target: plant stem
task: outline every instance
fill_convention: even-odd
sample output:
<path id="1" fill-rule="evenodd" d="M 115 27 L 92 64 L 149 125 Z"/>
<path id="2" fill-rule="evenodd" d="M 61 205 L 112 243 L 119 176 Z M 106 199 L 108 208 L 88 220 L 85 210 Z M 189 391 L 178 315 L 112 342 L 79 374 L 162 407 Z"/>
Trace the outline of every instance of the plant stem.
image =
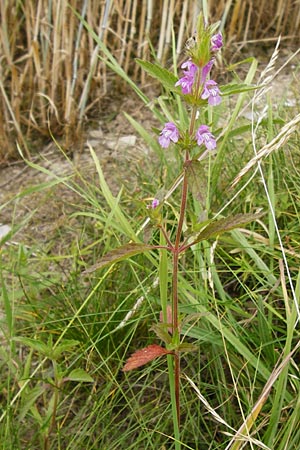
<path id="1" fill-rule="evenodd" d="M 52 413 L 50 421 L 50 423 L 47 434 L 45 437 L 44 444 L 44 450 L 48 450 L 49 448 L 51 435 L 56 426 L 57 412 L 58 403 L 59 399 L 59 395 L 60 383 L 57 374 L 57 366 L 56 361 L 52 360 L 54 375 L 54 383 L 53 404 Z"/>
<path id="2" fill-rule="evenodd" d="M 184 175 L 181 200 L 180 213 L 177 230 L 173 252 L 173 267 L 172 290 L 173 297 L 172 300 L 172 329 L 173 335 L 179 343 L 179 338 L 180 334 L 178 316 L 178 261 L 182 231 L 185 214 L 187 198 L 188 188 L 186 172 Z M 180 426 L 180 355 L 177 349 L 174 356 L 174 374 L 175 392 L 176 406 L 178 426 Z M 189 158 L 188 151 L 186 151 L 186 161 Z"/>

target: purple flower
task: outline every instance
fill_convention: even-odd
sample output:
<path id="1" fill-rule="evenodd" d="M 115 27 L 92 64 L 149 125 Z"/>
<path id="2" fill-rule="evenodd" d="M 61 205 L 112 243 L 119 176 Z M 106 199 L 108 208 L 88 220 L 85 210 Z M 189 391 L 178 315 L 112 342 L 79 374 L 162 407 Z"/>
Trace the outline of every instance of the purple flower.
<path id="1" fill-rule="evenodd" d="M 159 204 L 160 203 L 158 199 L 154 198 L 152 202 L 151 207 L 153 209 L 157 208 L 157 207 Z"/>
<path id="2" fill-rule="evenodd" d="M 174 143 L 178 142 L 179 138 L 179 132 L 175 124 L 171 122 L 169 122 L 165 124 L 165 125 L 159 136 L 158 141 L 162 148 L 166 148 L 170 145 L 170 141 L 174 142 Z"/>
<path id="3" fill-rule="evenodd" d="M 201 81 L 203 83 L 205 82 L 215 61 L 215 58 L 213 58 L 202 68 Z"/>
<path id="4" fill-rule="evenodd" d="M 184 74 L 190 76 L 195 75 L 198 69 L 198 67 L 193 63 L 191 59 L 189 59 L 181 65 L 182 70 L 183 69 L 187 68 L 188 69 L 184 71 Z"/>
<path id="5" fill-rule="evenodd" d="M 212 36 L 211 41 L 211 51 L 214 52 L 219 50 L 223 46 L 223 42 L 222 35 L 219 31 L 218 33 Z"/>
<path id="6" fill-rule="evenodd" d="M 189 76 L 185 76 L 181 78 L 175 83 L 175 86 L 177 86 L 181 85 L 183 95 L 184 94 L 189 94 L 192 92 L 192 88 L 194 83 L 194 77 Z"/>
<path id="7" fill-rule="evenodd" d="M 188 70 L 184 70 L 184 77 L 180 78 L 175 84 L 175 86 L 181 86 L 183 95 L 184 94 L 189 94 L 191 93 L 195 78 L 195 75 L 198 69 L 198 67 L 189 59 L 181 65 L 181 68 L 185 69 L 186 68 Z"/>
<path id="8" fill-rule="evenodd" d="M 201 96 L 202 99 L 208 99 L 208 104 L 214 106 L 220 104 L 221 100 L 220 93 L 220 91 L 216 82 L 212 80 L 209 80 L 205 82 L 203 92 Z"/>
<path id="9" fill-rule="evenodd" d="M 205 125 L 201 125 L 198 129 L 196 133 L 196 137 L 197 143 L 199 146 L 203 144 L 206 146 L 207 150 L 212 150 L 216 148 L 216 141 L 214 137 L 210 131 L 209 132 L 209 127 Z"/>
<path id="10" fill-rule="evenodd" d="M 158 199 L 154 198 L 151 204 L 152 205 L 147 205 L 147 209 L 154 209 L 158 207 L 159 203 L 160 203 Z"/>

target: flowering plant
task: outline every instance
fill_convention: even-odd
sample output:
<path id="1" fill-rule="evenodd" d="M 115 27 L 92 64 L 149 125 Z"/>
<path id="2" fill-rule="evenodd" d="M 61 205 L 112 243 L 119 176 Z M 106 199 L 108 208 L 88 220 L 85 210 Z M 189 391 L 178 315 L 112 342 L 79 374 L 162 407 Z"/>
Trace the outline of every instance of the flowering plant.
<path id="1" fill-rule="evenodd" d="M 246 224 L 260 216 L 256 214 L 240 214 L 218 220 L 208 218 L 209 211 L 202 211 L 202 220 L 196 220 L 188 229 L 188 233 L 184 230 L 187 219 L 188 198 L 190 194 L 198 201 L 201 188 L 200 184 L 203 177 L 202 160 L 206 157 L 212 157 L 218 150 L 218 136 L 211 123 L 206 123 L 204 119 L 212 115 L 202 113 L 209 108 L 217 108 L 222 101 L 223 92 L 228 96 L 230 89 L 222 91 L 215 80 L 210 76 L 216 60 L 216 53 L 221 50 L 223 43 L 222 33 L 217 32 L 218 24 L 207 26 L 200 14 L 198 21 L 194 44 L 187 49 L 187 59 L 180 65 L 184 75 L 179 78 L 174 74 L 161 66 L 137 59 L 144 70 L 160 81 L 164 88 L 183 99 L 187 106 L 185 114 L 173 117 L 166 111 L 169 116 L 158 135 L 158 143 L 163 151 L 169 151 L 175 146 L 182 162 L 181 173 L 175 183 L 176 188 L 181 183 L 181 197 L 176 226 L 170 231 L 163 216 L 163 211 L 166 206 L 164 198 L 153 198 L 152 203 L 146 207 L 153 224 L 160 232 L 160 245 L 140 242 L 132 242 L 113 250 L 104 256 L 94 269 L 98 269 L 140 253 L 159 250 L 163 255 L 170 254 L 172 258 L 172 303 L 167 302 L 168 283 L 164 277 L 160 278 L 161 304 L 162 310 L 160 322 L 151 328 L 165 345 L 152 344 L 133 353 L 123 368 L 124 373 L 137 368 L 159 357 L 167 355 L 168 363 L 175 438 L 177 443 L 180 443 L 180 359 L 181 353 L 194 351 L 198 347 L 191 343 L 186 343 L 182 335 L 183 325 L 191 319 L 187 316 L 179 316 L 179 257 L 197 243 Z M 180 448 L 180 444 L 176 444 L 176 449 Z"/>

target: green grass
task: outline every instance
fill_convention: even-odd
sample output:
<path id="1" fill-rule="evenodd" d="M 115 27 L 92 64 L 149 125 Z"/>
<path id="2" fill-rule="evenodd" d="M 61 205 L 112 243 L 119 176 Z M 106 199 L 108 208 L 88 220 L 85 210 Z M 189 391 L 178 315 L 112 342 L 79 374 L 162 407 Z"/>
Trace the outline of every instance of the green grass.
<path id="1" fill-rule="evenodd" d="M 42 243 L 32 240 L 30 244 L 3 242 L 0 253 L 1 313 L 0 385 L 1 389 L 0 440 L 5 450 L 27 449 L 175 449 L 167 360 L 161 358 L 133 372 L 123 373 L 122 368 L 127 357 L 137 349 L 160 341 L 149 328 L 160 319 L 161 298 L 166 305 L 170 294 L 170 263 L 156 252 L 142 254 L 99 271 L 83 273 L 111 249 L 130 241 L 139 242 L 144 238 L 157 244 L 160 234 L 144 225 L 147 212 L 143 199 L 155 196 L 163 187 L 168 190 L 178 173 L 177 162 L 167 153 L 162 155 L 154 143 L 153 158 L 146 162 L 148 171 L 138 170 L 139 193 L 134 197 L 129 189 L 122 189 L 114 196 L 108 185 L 99 161 L 91 150 L 96 177 L 91 179 L 77 172 L 71 177 L 54 176 L 50 183 L 28 189 L 11 202 L 28 201 L 37 192 L 52 192 L 58 184 L 75 195 L 70 214 L 71 222 L 65 221 L 58 227 L 55 242 L 45 248 Z M 265 214 L 260 220 L 245 227 L 194 245 L 179 261 L 179 283 L 180 313 L 195 315 L 183 330 L 187 341 L 197 344 L 197 351 L 182 357 L 182 419 L 181 434 L 182 448 L 209 450 L 242 448 L 242 442 L 234 438 L 238 429 L 246 438 L 245 449 L 297 450 L 300 444 L 299 352 L 297 346 L 299 339 L 298 313 L 296 306 L 300 296 L 299 253 L 300 190 L 299 171 L 299 136 L 296 131 L 284 146 L 263 160 L 262 166 L 270 202 L 264 190 L 262 174 L 249 172 L 235 188 L 230 188 L 232 180 L 253 156 L 250 121 L 239 114 L 243 107 L 254 96 L 252 92 L 239 94 L 233 110 L 225 102 L 211 119 L 215 130 L 225 128 L 218 155 L 202 168 L 210 180 L 207 204 L 212 215 L 247 212 L 262 208 Z M 261 122 L 257 135 L 261 143 L 271 140 L 296 113 L 278 102 L 277 110 L 269 99 L 270 115 Z M 178 208 L 179 196 L 177 188 L 165 208 L 170 232 L 174 229 Z M 190 196 L 188 220 L 192 221 L 201 211 L 199 204 Z M 257 65 L 251 60 L 246 78 L 252 82 Z M 159 120 L 159 106 L 167 107 L 163 97 L 152 105 Z M 138 128 L 139 132 L 151 146 L 151 131 Z M 273 206 L 282 242 L 281 248 L 271 212 Z M 182 104 L 174 102 L 170 114 L 180 114 Z M 35 169 L 51 175 L 47 170 L 36 164 L 28 163 Z M 164 282 L 160 286 L 154 283 L 159 273 Z M 64 352 L 55 355 L 63 344 Z"/>

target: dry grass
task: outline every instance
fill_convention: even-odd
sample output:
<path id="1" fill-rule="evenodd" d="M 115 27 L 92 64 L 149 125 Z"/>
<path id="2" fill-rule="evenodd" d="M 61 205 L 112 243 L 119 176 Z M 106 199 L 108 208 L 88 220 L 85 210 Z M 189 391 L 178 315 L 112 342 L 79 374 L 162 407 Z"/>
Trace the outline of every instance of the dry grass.
<path id="1" fill-rule="evenodd" d="M 79 139 L 83 122 L 91 111 L 100 107 L 101 99 L 107 92 L 109 79 L 104 62 L 98 60 L 99 48 L 72 11 L 76 8 L 114 55 L 121 67 L 137 81 L 144 83 L 144 76 L 134 64 L 133 57 L 149 59 L 150 52 L 149 39 L 156 50 L 158 59 L 164 63 L 170 54 L 173 23 L 177 40 L 177 53 L 181 53 L 186 40 L 193 32 L 198 11 L 196 2 L 192 0 L 177 1 L 173 0 L 116 0 L 112 1 L 86 0 L 44 0 L 8 1 L 0 0 L 1 25 L 0 30 L 0 46 L 1 58 L 0 81 L 1 100 L 0 107 L 0 163 L 16 155 L 15 144 L 17 140 L 24 152 L 29 156 L 31 143 L 39 137 L 49 135 L 49 128 L 56 135 L 63 134 L 66 149 Z M 300 17 L 300 2 L 293 0 L 203 0 L 204 11 L 214 20 L 221 19 L 221 28 L 225 30 L 227 43 L 239 41 L 241 45 L 250 40 L 272 39 L 279 35 L 292 40 L 299 35 Z"/>

